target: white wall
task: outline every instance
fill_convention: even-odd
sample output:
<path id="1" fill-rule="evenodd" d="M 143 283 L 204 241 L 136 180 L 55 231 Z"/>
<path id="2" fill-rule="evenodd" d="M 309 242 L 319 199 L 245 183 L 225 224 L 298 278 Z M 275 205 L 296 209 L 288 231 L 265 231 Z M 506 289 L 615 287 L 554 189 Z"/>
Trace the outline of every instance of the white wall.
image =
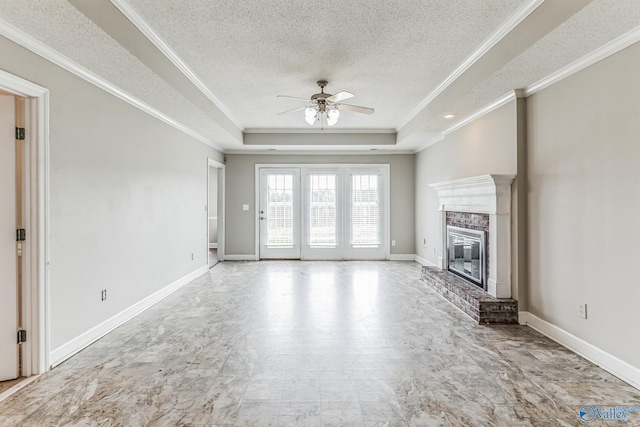
<path id="1" fill-rule="evenodd" d="M 55 350 L 125 309 L 207 263 L 206 218 L 208 156 L 221 162 L 221 154 L 9 41 L 0 37 L 0 68 L 50 89 L 50 315 L 51 349 Z M 101 289 L 108 289 L 108 299 L 103 303 L 99 297 Z"/>
<path id="2" fill-rule="evenodd" d="M 236 155 L 227 155 L 226 168 L 226 253 L 232 255 L 254 255 L 255 249 L 255 164 L 323 164 L 338 163 L 347 164 L 386 163 L 390 164 L 390 217 L 391 239 L 396 241 L 397 246 L 391 248 L 391 254 L 415 254 L 414 209 L 414 155 L 268 155 L 238 154 Z M 249 204 L 250 211 L 242 211 L 242 204 Z"/>
<path id="3" fill-rule="evenodd" d="M 637 219 L 640 208 L 640 78 L 640 44 L 636 44 L 529 98 L 527 104 L 528 117 L 530 280 L 529 312 L 640 369 L 640 344 L 636 337 L 640 318 L 638 307 L 640 296 L 639 276 L 636 268 L 640 230 Z M 577 317 L 577 306 L 582 303 L 588 304 L 588 320 Z"/>

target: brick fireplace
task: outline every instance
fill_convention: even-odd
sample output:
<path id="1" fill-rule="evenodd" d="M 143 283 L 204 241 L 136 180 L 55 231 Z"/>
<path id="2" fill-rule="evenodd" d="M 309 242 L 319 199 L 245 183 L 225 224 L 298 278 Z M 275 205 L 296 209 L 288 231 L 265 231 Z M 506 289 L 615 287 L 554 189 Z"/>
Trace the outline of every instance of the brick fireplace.
<path id="1" fill-rule="evenodd" d="M 511 185 L 515 175 L 498 175 L 492 174 L 431 184 L 430 186 L 437 191 L 439 199 L 440 225 L 440 240 L 442 244 L 438 261 L 438 268 L 447 270 L 447 224 L 465 228 L 486 230 L 486 257 L 487 271 L 486 292 L 494 298 L 511 298 Z"/>

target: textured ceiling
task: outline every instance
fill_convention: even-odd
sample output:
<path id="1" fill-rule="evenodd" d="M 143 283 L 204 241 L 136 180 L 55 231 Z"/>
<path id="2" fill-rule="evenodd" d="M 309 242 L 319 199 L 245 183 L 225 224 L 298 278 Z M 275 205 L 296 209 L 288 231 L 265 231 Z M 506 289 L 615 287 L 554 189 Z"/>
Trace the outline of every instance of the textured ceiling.
<path id="1" fill-rule="evenodd" d="M 343 112 L 336 127 L 324 132 L 327 137 L 336 132 L 398 132 L 398 145 L 377 147 L 382 150 L 414 151 L 439 139 L 442 131 L 513 90 L 527 87 L 640 25 L 640 8 L 635 0 L 430 0 L 390 0 L 382 2 L 330 0 L 320 3 L 297 0 L 259 0 L 227 1 L 189 0 L 1 0 L 0 18 L 16 27 L 209 140 L 226 151 L 278 148 L 274 146 L 244 146 L 240 132 L 301 132 L 300 147 L 285 148 L 338 150 L 335 145 L 305 145 L 304 132 L 321 132 L 305 123 L 301 112 L 282 116 L 276 113 L 304 105 L 275 95 L 284 94 L 306 98 L 317 91 L 316 79 L 330 80 L 326 92 L 350 91 L 356 96 L 346 103 L 376 108 L 372 116 Z M 147 40 L 140 22 L 153 31 L 198 79 L 195 84 Z M 374 146 L 344 144 L 340 149 L 368 150 Z M 456 70 L 471 55 L 478 55 L 468 68 Z M 501 30 L 505 31 L 489 45 L 482 44 Z M 124 21 L 133 31 L 120 31 Z M 448 112 L 456 114 L 454 119 L 442 118 Z M 149 45 L 148 54 L 139 47 Z M 456 78 L 448 78 L 457 70 Z"/>
<path id="2" fill-rule="evenodd" d="M 301 114 L 277 117 L 276 113 L 301 105 L 293 101 L 275 98 L 279 94 L 307 97 L 318 91 L 315 80 L 328 79 L 328 93 L 347 90 L 356 95 L 349 103 L 374 107 L 377 111 L 373 117 L 347 113 L 340 121 L 341 128 L 396 128 L 433 88 L 438 84 L 486 37 L 521 4 L 523 0 L 414 1 L 396 0 L 377 2 L 337 0 L 315 3 L 304 1 L 238 1 L 218 2 L 214 8 L 208 0 L 191 0 L 186 8 L 183 0 L 129 0 L 130 4 L 146 19 L 194 70 L 231 111 L 237 111 L 242 125 L 247 128 L 306 128 Z"/>

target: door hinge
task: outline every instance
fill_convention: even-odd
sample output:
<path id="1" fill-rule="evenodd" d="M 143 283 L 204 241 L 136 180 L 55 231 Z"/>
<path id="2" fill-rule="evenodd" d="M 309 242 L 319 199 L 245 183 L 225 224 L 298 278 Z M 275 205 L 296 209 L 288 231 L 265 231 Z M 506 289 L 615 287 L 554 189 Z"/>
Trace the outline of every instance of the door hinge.
<path id="1" fill-rule="evenodd" d="M 16 140 L 25 140 L 25 128 L 16 127 Z"/>
<path id="2" fill-rule="evenodd" d="M 24 229 L 17 229 L 17 241 L 25 241 L 26 239 L 26 230 Z"/>
<path id="3" fill-rule="evenodd" d="M 18 330 L 17 337 L 17 342 L 18 344 L 23 343 L 27 341 L 27 331 L 25 330 Z"/>

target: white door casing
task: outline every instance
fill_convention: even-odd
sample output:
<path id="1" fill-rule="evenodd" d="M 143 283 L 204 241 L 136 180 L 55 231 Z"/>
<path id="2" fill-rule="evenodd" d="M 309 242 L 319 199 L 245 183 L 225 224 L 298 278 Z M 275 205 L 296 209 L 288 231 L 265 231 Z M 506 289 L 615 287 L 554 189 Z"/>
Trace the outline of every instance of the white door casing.
<path id="1" fill-rule="evenodd" d="M 16 247 L 16 187 L 15 164 L 16 160 L 15 147 L 15 98 L 11 96 L 0 96 L 0 273 L 0 381 L 8 380 L 17 378 L 19 374 L 17 334 L 18 324 L 17 252 Z"/>
<path id="2" fill-rule="evenodd" d="M 48 89 L 9 73 L 0 70 L 0 90 L 11 93 L 24 99 L 24 126 L 26 130 L 26 139 L 22 142 L 23 146 L 23 226 L 27 231 L 27 240 L 23 242 L 22 259 L 22 310 L 21 327 L 27 331 L 27 342 L 22 344 L 21 375 L 28 377 L 32 375 L 46 372 L 50 368 L 49 339 L 49 243 L 48 239 L 49 225 L 49 95 Z M 15 245 L 15 228 L 11 236 Z"/>

